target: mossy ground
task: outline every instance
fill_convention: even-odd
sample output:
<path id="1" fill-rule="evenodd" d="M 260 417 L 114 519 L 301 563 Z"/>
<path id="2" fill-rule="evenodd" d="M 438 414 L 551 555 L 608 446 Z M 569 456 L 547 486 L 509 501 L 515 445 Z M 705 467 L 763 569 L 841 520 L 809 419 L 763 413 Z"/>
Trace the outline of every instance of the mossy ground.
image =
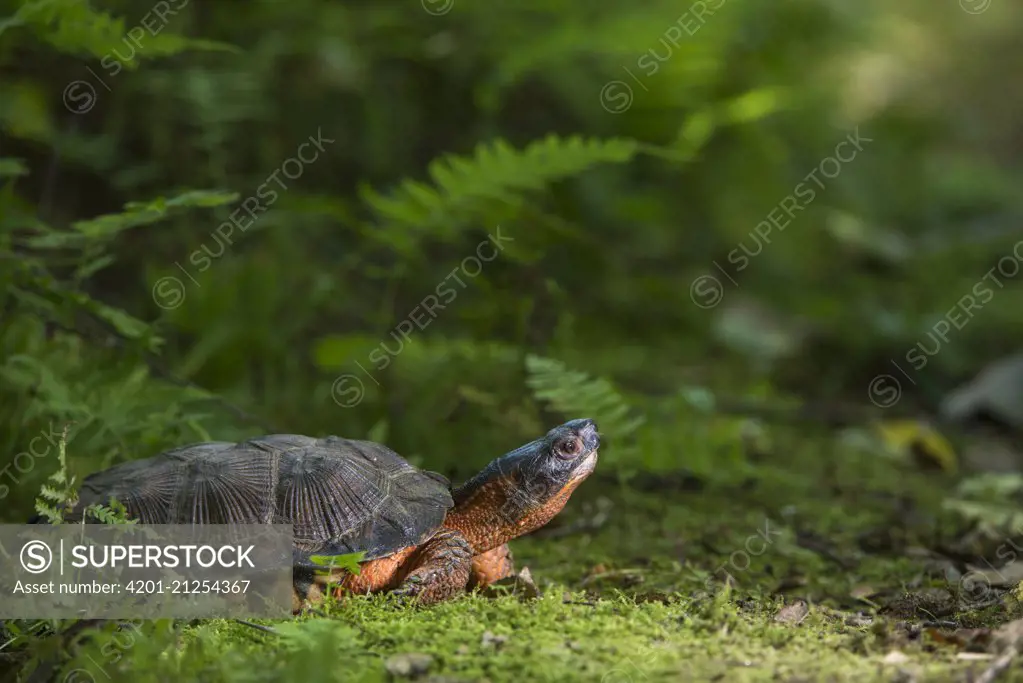
<path id="1" fill-rule="evenodd" d="M 386 596 L 358 597 L 292 621 L 259 622 L 274 632 L 233 621 L 146 624 L 139 630 L 108 631 L 76 642 L 74 659 L 61 665 L 61 676 L 76 669 L 70 681 L 370 681 L 403 678 L 402 668 L 434 681 L 655 681 L 659 680 L 812 681 L 898 680 L 908 672 L 920 680 L 962 680 L 991 661 L 961 659 L 962 649 L 925 632 L 932 627 L 994 625 L 1014 618 L 1015 604 L 1001 603 L 983 613 L 927 603 L 928 590 L 956 598 L 957 589 L 917 551 L 944 533 L 938 508 L 945 486 L 943 477 L 888 460 L 847 454 L 831 438 L 809 439 L 797 434 L 791 440 L 802 448 L 763 455 L 740 480 L 695 482 L 676 476 L 647 476 L 622 485 L 607 476 L 586 483 L 550 529 L 512 544 L 519 567 L 528 565 L 542 593 L 540 598 L 467 596 L 429 609 L 399 607 Z"/>

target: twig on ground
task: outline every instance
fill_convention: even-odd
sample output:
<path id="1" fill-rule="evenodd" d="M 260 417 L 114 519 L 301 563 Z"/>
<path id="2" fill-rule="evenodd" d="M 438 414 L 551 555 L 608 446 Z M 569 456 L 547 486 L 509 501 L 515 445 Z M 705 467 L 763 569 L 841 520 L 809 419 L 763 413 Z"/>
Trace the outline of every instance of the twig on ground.
<path id="1" fill-rule="evenodd" d="M 261 631 L 275 635 L 280 635 L 279 632 L 272 628 L 264 625 L 257 624 L 243 620 L 239 619 L 233 620 L 238 623 L 252 628 Z"/>

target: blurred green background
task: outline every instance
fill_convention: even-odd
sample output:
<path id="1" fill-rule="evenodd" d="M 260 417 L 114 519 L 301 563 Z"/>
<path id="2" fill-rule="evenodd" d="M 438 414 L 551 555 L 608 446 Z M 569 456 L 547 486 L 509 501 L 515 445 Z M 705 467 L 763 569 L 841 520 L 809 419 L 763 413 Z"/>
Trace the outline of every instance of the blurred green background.
<path id="1" fill-rule="evenodd" d="M 1023 329 L 1021 277 L 1003 276 L 984 298 L 974 288 L 1003 258 L 1009 274 L 1019 236 L 1023 94 L 1012 81 L 1022 64 L 1023 7 L 1005 0 L 632 2 L 412 0 L 373 2 L 1 1 L 0 12 L 0 450 L 34 455 L 5 470 L 3 518 L 22 519 L 57 460 L 52 435 L 71 423 L 70 468 L 76 474 L 194 440 L 234 440 L 271 431 L 375 438 L 456 479 L 569 417 L 595 416 L 608 437 L 604 472 L 687 469 L 703 476 L 741 477 L 746 467 L 735 424 L 705 420 L 702 411 L 730 397 L 787 405 L 836 401 L 872 409 L 868 388 L 880 373 L 903 379 L 895 412 L 932 411 L 949 389 L 1017 346 Z M 979 303 L 917 371 L 905 359 L 918 342 L 934 352 L 933 328 L 972 291 Z"/>

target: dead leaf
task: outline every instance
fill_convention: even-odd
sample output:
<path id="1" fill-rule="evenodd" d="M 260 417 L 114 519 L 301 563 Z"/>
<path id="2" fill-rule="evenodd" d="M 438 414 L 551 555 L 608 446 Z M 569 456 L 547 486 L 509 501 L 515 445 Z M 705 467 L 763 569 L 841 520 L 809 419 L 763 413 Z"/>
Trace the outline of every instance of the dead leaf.
<path id="1" fill-rule="evenodd" d="M 943 435 L 930 425 L 922 421 L 908 420 L 891 420 L 877 423 L 875 427 L 889 451 L 905 459 L 915 461 L 921 469 L 939 469 L 951 473 L 958 471 L 958 457 L 953 447 Z"/>
<path id="2" fill-rule="evenodd" d="M 776 622 L 791 624 L 798 624 L 802 622 L 809 613 L 809 607 L 805 601 L 800 600 L 781 608 L 774 618 Z"/>
<path id="3" fill-rule="evenodd" d="M 989 586 L 1002 587 L 1008 587 L 1013 586 L 1023 581 L 1023 562 L 1011 562 L 998 569 L 991 568 L 983 569 L 968 565 L 969 572 L 966 577 L 977 579 L 973 583 L 985 584 Z"/>
<path id="4" fill-rule="evenodd" d="M 939 644 L 948 645 L 964 648 L 971 647 L 985 647 L 989 642 L 991 638 L 991 633 L 990 629 L 959 629 L 952 631 L 944 631 L 933 628 L 928 628 L 923 631 L 932 641 Z"/>
<path id="5" fill-rule="evenodd" d="M 896 650 L 893 650 L 886 655 L 883 659 L 883 663 L 891 665 L 897 665 L 904 664 L 910 661 L 909 657 L 900 651 Z"/>
<path id="6" fill-rule="evenodd" d="M 535 599 L 541 597 L 541 592 L 532 577 L 528 567 L 524 567 L 519 573 L 511 577 L 504 578 L 487 586 L 482 592 L 485 597 L 494 598 L 507 594 L 515 595 L 523 599 Z"/>

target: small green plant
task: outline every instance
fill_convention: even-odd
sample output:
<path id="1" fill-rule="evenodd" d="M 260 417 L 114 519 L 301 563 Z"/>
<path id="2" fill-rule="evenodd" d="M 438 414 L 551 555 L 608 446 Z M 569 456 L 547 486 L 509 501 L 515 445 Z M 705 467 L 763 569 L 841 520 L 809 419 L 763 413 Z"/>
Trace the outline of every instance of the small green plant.
<path id="1" fill-rule="evenodd" d="M 51 524 L 63 524 L 65 511 L 73 505 L 76 499 L 76 495 L 74 487 L 74 479 L 67 470 L 66 449 L 70 425 L 65 425 L 59 441 L 58 456 L 58 468 L 41 487 L 39 495 L 36 500 L 35 505 L 36 512 Z"/>
<path id="2" fill-rule="evenodd" d="M 77 500 L 77 492 L 74 486 L 75 478 L 68 472 L 66 455 L 69 429 L 71 424 L 64 426 L 59 442 L 58 457 L 58 468 L 41 487 L 35 503 L 35 511 L 50 524 L 62 524 L 65 520 L 65 513 L 74 506 Z M 93 504 L 86 507 L 83 516 L 83 521 L 90 517 L 104 524 L 134 524 L 136 520 L 129 519 L 127 510 L 124 505 L 111 497 L 109 505 Z"/>
<path id="3" fill-rule="evenodd" d="M 136 524 L 137 520 L 129 518 L 127 510 L 124 505 L 115 499 L 111 498 L 108 507 L 101 504 L 93 504 L 85 507 L 83 519 L 91 517 L 104 524 Z"/>
<path id="4" fill-rule="evenodd" d="M 356 552 L 337 556 L 315 555 L 310 556 L 310 561 L 319 566 L 327 567 L 327 570 L 317 570 L 316 574 L 325 575 L 329 574 L 329 569 L 343 569 L 353 574 L 358 575 L 360 571 L 360 564 L 366 553 L 364 552 Z"/>

